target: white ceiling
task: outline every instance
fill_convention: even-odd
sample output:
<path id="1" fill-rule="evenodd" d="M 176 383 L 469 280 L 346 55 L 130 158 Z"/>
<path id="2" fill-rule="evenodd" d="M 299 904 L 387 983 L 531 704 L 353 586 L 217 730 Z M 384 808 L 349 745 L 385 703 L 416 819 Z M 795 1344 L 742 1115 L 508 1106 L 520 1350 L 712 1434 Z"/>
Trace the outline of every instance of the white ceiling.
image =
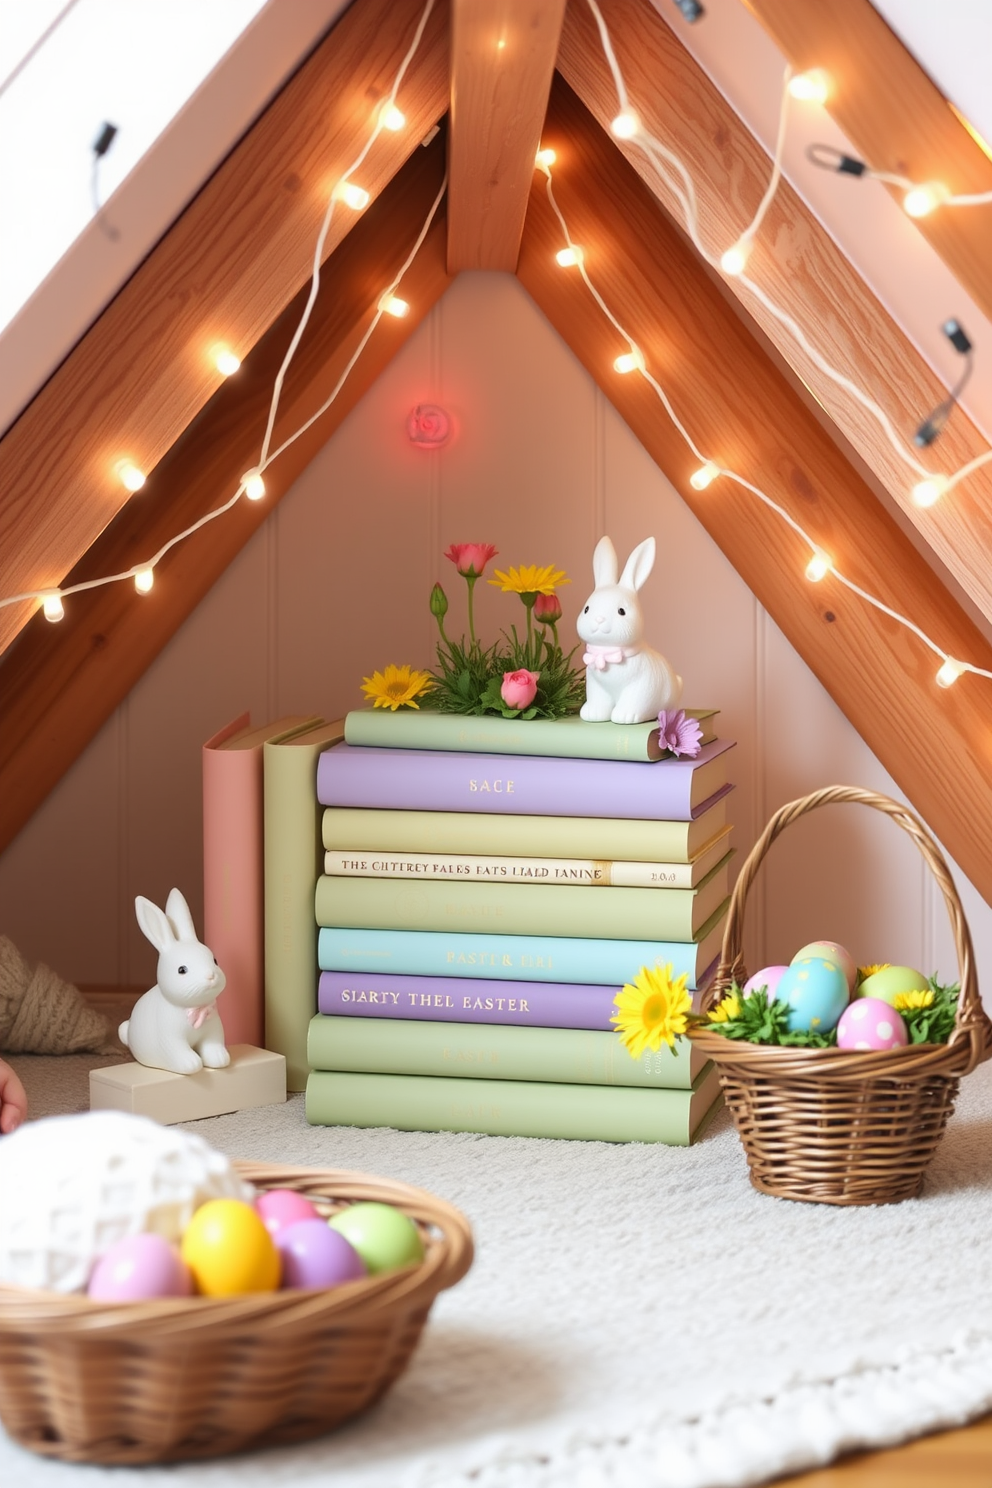
<path id="1" fill-rule="evenodd" d="M 916 58 L 944 94 L 969 121 L 986 142 L 992 143 L 992 5 L 989 0 L 872 0 L 873 5 Z"/>

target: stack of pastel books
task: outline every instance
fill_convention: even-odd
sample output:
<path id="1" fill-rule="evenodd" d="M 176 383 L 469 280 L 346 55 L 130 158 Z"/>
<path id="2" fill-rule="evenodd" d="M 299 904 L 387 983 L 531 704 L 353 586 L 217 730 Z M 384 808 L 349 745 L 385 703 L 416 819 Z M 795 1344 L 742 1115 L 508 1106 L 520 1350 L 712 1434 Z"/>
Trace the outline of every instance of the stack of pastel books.
<path id="1" fill-rule="evenodd" d="M 686 1039 L 634 1060 L 611 1025 L 615 996 L 643 967 L 668 966 L 693 989 L 704 987 L 718 960 L 729 891 L 730 833 L 726 812 L 732 742 L 712 738 L 713 713 L 697 713 L 704 744 L 695 759 L 660 758 L 657 725 L 526 720 L 364 710 L 346 716 L 345 741 L 319 755 L 316 792 L 323 809 L 324 872 L 316 886 L 320 988 L 308 1040 L 307 1116 L 311 1123 L 688 1145 L 718 1098 L 716 1074 Z"/>

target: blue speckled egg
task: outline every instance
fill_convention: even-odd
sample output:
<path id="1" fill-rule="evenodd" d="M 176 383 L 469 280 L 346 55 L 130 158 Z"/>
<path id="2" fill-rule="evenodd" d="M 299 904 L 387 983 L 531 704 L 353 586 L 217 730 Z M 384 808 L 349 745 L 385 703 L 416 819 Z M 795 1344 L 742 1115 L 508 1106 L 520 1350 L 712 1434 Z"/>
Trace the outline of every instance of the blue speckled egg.
<path id="1" fill-rule="evenodd" d="M 782 976 L 777 987 L 776 1002 L 787 1004 L 791 1010 L 788 1022 L 789 1031 L 808 1031 L 827 1033 L 835 1027 L 849 1000 L 849 991 L 847 977 L 841 965 L 836 961 L 814 956 L 794 961 Z"/>

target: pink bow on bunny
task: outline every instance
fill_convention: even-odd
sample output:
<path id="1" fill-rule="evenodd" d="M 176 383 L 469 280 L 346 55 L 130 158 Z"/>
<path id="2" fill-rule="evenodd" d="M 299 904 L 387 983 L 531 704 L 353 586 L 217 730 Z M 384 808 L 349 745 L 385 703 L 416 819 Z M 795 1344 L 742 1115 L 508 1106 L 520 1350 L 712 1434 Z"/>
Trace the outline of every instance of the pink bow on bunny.
<path id="1" fill-rule="evenodd" d="M 211 1013 L 216 1011 L 216 1002 L 213 1002 L 196 1008 L 187 1008 L 186 1015 L 188 1020 L 194 1030 L 199 1029 Z"/>
<path id="2" fill-rule="evenodd" d="M 587 644 L 582 660 L 584 665 L 591 666 L 598 671 L 604 671 L 607 665 L 611 663 L 619 663 L 625 660 L 627 656 L 634 654 L 634 648 L 619 646 L 610 646 Z"/>

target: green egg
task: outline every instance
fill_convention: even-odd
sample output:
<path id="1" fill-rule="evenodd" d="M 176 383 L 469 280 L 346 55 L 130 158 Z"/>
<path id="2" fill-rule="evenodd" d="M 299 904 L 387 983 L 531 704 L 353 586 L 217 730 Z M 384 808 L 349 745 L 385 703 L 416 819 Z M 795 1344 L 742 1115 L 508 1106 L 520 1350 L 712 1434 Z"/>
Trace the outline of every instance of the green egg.
<path id="1" fill-rule="evenodd" d="M 391 1206 L 376 1202 L 361 1202 L 341 1211 L 329 1221 L 329 1226 L 343 1235 L 362 1258 L 370 1274 L 384 1273 L 423 1259 L 424 1247 L 420 1231 L 408 1216 Z"/>
<path id="2" fill-rule="evenodd" d="M 913 991 L 925 991 L 929 989 L 929 981 L 920 972 L 910 967 L 890 965 L 866 978 L 857 989 L 856 996 L 877 998 L 891 1005 L 897 994 Z"/>

